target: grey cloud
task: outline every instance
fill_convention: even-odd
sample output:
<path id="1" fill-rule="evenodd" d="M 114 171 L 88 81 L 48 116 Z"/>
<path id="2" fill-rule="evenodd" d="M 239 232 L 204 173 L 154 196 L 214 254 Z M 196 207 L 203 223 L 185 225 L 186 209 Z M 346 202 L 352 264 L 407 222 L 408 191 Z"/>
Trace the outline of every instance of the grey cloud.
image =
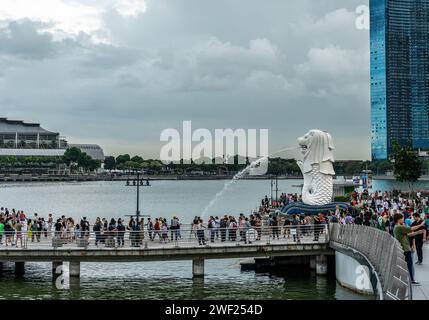
<path id="1" fill-rule="evenodd" d="M 40 23 L 34 22 L 27 20 L 19 22 L 11 21 L 4 27 L 0 29 L 0 53 L 21 57 L 25 59 L 43 59 L 52 57 L 55 53 L 55 47 L 52 41 L 52 36 L 49 34 L 40 34 L 37 30 L 43 25 Z"/>
<path id="2" fill-rule="evenodd" d="M 120 153 L 128 146 L 130 154 L 139 152 L 148 157 L 157 157 L 159 152 L 159 133 L 167 127 L 180 128 L 182 120 L 192 120 L 195 127 L 220 128 L 270 128 L 270 150 L 295 143 L 295 138 L 314 126 L 330 130 L 336 138 L 337 158 L 366 158 L 370 155 L 368 146 L 369 118 L 368 34 L 354 29 L 353 11 L 363 1 L 315 0 L 228 1 L 197 1 L 149 0 L 147 13 L 133 18 L 125 18 L 112 11 L 105 15 L 105 25 L 112 37 L 112 44 L 94 44 L 89 35 L 81 34 L 78 38 L 58 41 L 36 32 L 24 43 L 35 45 L 43 35 L 42 43 L 47 49 L 29 64 L 23 54 L 0 48 L 0 52 L 8 55 L 7 61 L 0 58 L 5 81 L 0 81 L 0 104 L 6 116 L 42 122 L 46 128 L 59 131 L 74 139 L 104 143 L 107 153 Z"/>
<path id="3" fill-rule="evenodd" d="M 84 48 L 85 51 L 82 56 L 81 64 L 83 68 L 99 68 L 105 70 L 109 70 L 133 65 L 135 63 L 140 59 L 141 52 L 129 48 L 117 47 L 112 45 L 102 44 L 92 45 Z"/>

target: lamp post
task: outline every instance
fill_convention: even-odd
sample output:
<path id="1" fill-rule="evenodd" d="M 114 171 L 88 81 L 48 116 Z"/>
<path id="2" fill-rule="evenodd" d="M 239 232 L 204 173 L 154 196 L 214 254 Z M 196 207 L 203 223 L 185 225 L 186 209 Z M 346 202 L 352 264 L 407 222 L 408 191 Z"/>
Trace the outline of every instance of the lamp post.
<path id="1" fill-rule="evenodd" d="M 273 175 L 273 174 L 270 175 L 271 181 L 271 206 L 273 206 L 274 196 L 274 191 L 275 193 L 275 200 L 277 204 L 278 198 L 278 190 L 279 192 L 278 185 L 278 174 Z M 275 190 L 274 188 L 275 185 Z"/>
<path id="2" fill-rule="evenodd" d="M 141 179 L 140 174 L 140 172 L 137 172 L 137 177 L 132 179 L 128 178 L 127 181 L 126 186 L 136 186 L 137 192 L 136 211 L 136 215 L 137 223 L 139 222 L 140 214 L 140 186 L 145 187 L 151 187 L 149 179 Z"/>
<path id="3" fill-rule="evenodd" d="M 275 181 L 276 190 L 275 188 L 276 194 L 276 204 L 278 201 L 278 190 L 279 192 L 278 185 L 278 174 L 276 174 Z"/>

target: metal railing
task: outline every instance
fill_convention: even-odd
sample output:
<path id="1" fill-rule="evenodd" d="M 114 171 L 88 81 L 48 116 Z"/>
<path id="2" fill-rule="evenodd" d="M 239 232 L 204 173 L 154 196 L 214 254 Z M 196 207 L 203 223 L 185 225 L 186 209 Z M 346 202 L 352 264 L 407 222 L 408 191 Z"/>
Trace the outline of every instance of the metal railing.
<path id="1" fill-rule="evenodd" d="M 240 228 L 235 229 L 229 228 L 197 229 L 182 225 L 179 229 L 126 231 L 80 231 L 72 230 L 35 232 L 31 231 L 11 231 L 3 233 L 0 238 L 0 250 L 14 249 L 18 248 L 27 249 L 45 249 L 60 248 L 99 249 L 108 248 L 112 249 L 127 248 L 154 249 L 169 247 L 222 246 L 233 246 L 263 244 L 288 244 L 329 243 L 328 225 L 323 224 L 319 225 L 304 225 L 271 227 L 267 226 L 248 228 L 250 229 Z"/>
<path id="2" fill-rule="evenodd" d="M 347 225 L 343 225 L 334 222 L 330 226 L 330 241 L 338 243 L 355 250 L 364 256 L 371 264 L 375 270 L 380 281 L 383 299 L 392 300 L 407 300 L 412 298 L 411 282 L 403 250 L 399 242 L 387 232 L 371 227 L 351 224 Z"/>

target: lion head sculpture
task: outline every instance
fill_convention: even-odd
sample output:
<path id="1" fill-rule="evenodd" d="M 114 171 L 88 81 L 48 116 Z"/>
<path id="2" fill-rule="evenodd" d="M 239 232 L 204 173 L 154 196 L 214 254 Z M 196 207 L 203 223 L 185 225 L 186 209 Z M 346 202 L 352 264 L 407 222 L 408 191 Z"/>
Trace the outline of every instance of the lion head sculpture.
<path id="1" fill-rule="evenodd" d="M 312 171 L 314 164 L 319 165 L 319 169 L 321 173 L 329 175 L 335 175 L 334 169 L 332 164 L 335 162 L 333 154 L 334 147 L 332 138 L 330 134 L 326 132 L 319 130 L 310 130 L 308 133 L 298 139 L 298 143 L 301 148 L 304 157 L 302 162 L 303 166 L 303 173 L 308 173 Z"/>

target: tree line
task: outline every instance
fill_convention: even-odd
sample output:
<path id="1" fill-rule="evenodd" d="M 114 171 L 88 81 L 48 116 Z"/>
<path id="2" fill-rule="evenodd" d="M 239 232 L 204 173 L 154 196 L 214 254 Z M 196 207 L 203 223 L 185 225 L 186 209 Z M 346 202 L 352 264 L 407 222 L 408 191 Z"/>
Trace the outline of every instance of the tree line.
<path id="1" fill-rule="evenodd" d="M 63 156 L 57 156 L 59 157 L 52 156 L 48 157 L 34 156 L 16 157 L 18 156 L 0 156 L 0 168 L 7 169 L 15 168 L 38 169 L 55 169 L 61 166 L 65 167 L 66 166 L 72 171 L 78 171 L 91 172 L 96 170 L 101 167 L 102 162 L 94 159 L 86 153 L 75 147 L 73 147 L 66 150 Z"/>
<path id="2" fill-rule="evenodd" d="M 132 157 L 128 154 L 116 156 L 106 156 L 104 163 L 104 169 L 109 170 L 152 170 L 154 174 L 162 172 L 166 173 L 183 174 L 196 171 L 205 174 L 217 174 L 222 173 L 229 174 L 240 171 L 250 164 L 251 160 L 241 158 L 237 155 L 231 158 L 229 162 L 224 161 L 220 163 L 214 159 L 206 159 L 206 161 L 193 161 L 187 162 L 182 159 L 177 163 L 165 164 L 157 159 L 145 159 L 137 155 Z M 370 170 L 375 174 L 384 174 L 388 171 L 393 172 L 398 181 L 413 182 L 418 180 L 426 168 L 429 173 L 429 161 L 423 161 L 409 145 L 401 145 L 394 142 L 390 159 L 381 161 L 338 161 L 334 163 L 334 169 L 337 175 L 353 176 L 359 174 L 365 170 Z M 0 168 L 12 168 L 16 167 L 31 168 L 55 168 L 61 165 L 66 166 L 72 171 L 82 171 L 89 172 L 94 171 L 101 167 L 101 161 L 93 159 L 87 154 L 75 146 L 66 150 L 62 157 L 40 157 L 34 156 L 28 157 L 0 156 Z M 280 175 L 299 176 L 301 173 L 295 159 L 269 158 L 268 175 Z"/>
<path id="3" fill-rule="evenodd" d="M 231 162 L 220 163 L 215 161 L 215 159 L 206 159 L 206 161 L 191 161 L 187 163 L 182 159 L 177 163 L 173 163 L 165 164 L 159 160 L 150 159 L 146 160 L 139 156 L 132 157 L 128 154 L 116 156 L 107 156 L 104 163 L 105 170 L 131 170 L 146 169 L 158 171 L 161 170 L 179 172 L 195 171 L 210 172 L 217 172 L 221 171 L 236 172 L 241 170 L 251 163 L 245 158 L 245 163 L 239 164 L 239 156 L 234 156 Z M 384 174 L 388 171 L 393 171 L 393 163 L 387 159 L 383 161 L 338 161 L 334 163 L 334 168 L 337 175 L 357 175 L 366 170 L 370 170 L 375 174 Z M 291 175 L 299 176 L 301 173 L 295 159 L 287 159 L 276 157 L 278 158 L 269 158 L 268 170 L 267 174 L 272 175 Z"/>

